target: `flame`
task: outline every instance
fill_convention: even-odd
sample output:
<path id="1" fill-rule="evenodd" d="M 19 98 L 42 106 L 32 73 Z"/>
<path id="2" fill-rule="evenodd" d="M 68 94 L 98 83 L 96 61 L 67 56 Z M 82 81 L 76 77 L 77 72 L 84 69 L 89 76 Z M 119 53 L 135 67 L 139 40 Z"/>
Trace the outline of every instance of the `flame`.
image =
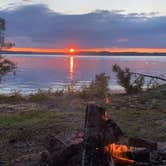
<path id="1" fill-rule="evenodd" d="M 105 145 L 104 152 L 106 153 L 110 153 L 110 154 L 114 160 L 115 163 L 122 163 L 133 164 L 134 162 L 134 160 L 132 160 L 128 159 L 126 151 L 127 152 L 128 152 L 132 150 L 133 149 L 131 149 L 125 145 L 117 145 L 113 143 L 114 144 L 110 144 L 106 146 Z"/>

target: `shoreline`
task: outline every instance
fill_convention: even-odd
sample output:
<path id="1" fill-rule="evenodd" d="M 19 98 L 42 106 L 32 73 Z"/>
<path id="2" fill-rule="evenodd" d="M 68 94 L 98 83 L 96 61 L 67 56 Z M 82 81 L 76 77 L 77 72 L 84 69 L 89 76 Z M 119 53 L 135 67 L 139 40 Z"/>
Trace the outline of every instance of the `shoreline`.
<path id="1" fill-rule="evenodd" d="M 0 90 L 0 96 L 12 96 L 14 94 L 18 94 L 26 97 L 31 95 L 35 95 L 40 92 L 45 93 L 51 93 L 49 94 L 53 93 L 51 94 L 61 91 L 65 92 L 63 93 L 67 92 L 67 91 L 70 86 L 70 83 L 65 84 L 64 86 L 68 85 L 69 87 L 63 88 L 59 88 L 51 89 L 53 88 L 44 89 L 40 89 L 32 91 L 23 92 L 20 90 L 12 90 L 9 92 L 2 92 L 4 91 Z M 109 85 L 109 88 L 110 94 L 126 94 L 125 89 L 119 85 L 115 85 L 114 84 L 114 88 L 110 88 L 113 87 L 113 85 Z M 75 92 L 76 91 L 81 92 L 81 86 L 78 85 L 74 86 L 71 85 Z M 149 89 L 147 87 L 143 87 L 143 92 L 144 92 Z M 159 86 L 166 85 L 164 84 L 160 84 Z"/>
<path id="2" fill-rule="evenodd" d="M 97 52 L 79 52 L 75 51 L 77 52 L 70 54 L 72 53 L 66 52 L 36 52 L 26 51 L 28 52 L 24 51 L 0 51 L 0 54 L 24 54 L 29 55 L 33 54 L 37 55 L 41 54 L 39 55 L 52 55 L 50 54 L 57 55 L 68 55 L 68 54 L 80 56 L 84 55 L 85 56 L 166 56 L 166 52 L 109 52 L 105 51 Z"/>

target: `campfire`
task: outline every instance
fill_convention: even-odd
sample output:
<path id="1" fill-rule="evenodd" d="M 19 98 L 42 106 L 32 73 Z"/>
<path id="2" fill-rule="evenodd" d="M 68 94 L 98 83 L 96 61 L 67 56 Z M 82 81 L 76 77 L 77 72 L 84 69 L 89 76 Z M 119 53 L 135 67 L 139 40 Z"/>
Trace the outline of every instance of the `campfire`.
<path id="1" fill-rule="evenodd" d="M 89 104 L 86 109 L 85 121 L 84 132 L 78 135 L 75 139 L 74 143 L 69 146 L 63 146 L 62 150 L 58 154 L 57 151 L 61 148 L 55 149 L 54 150 L 54 145 L 57 144 L 57 140 L 51 142 L 49 149 L 53 149 L 53 150 L 50 150 L 51 156 L 51 166 L 148 166 L 150 162 L 151 156 L 154 151 L 158 153 L 157 148 L 157 144 L 140 138 L 129 138 L 125 136 L 118 125 L 111 119 L 109 119 L 108 115 L 104 108 L 98 106 L 93 104 Z M 127 143 L 121 143 L 126 142 L 127 139 Z"/>
<path id="2" fill-rule="evenodd" d="M 129 159 L 127 155 L 130 151 L 131 153 L 133 152 L 133 148 L 132 147 L 128 147 L 125 145 L 118 145 L 114 143 L 109 145 L 108 145 L 104 147 L 104 152 L 106 153 L 110 153 L 110 155 L 113 159 L 115 164 L 116 163 L 119 163 L 132 164 L 130 165 L 134 164 L 134 160 Z"/>
<path id="3" fill-rule="evenodd" d="M 82 166 L 86 163 L 91 162 L 87 165 L 101 165 L 105 166 L 116 165 L 116 166 L 121 165 L 147 165 L 147 164 L 150 159 L 150 154 L 147 148 L 147 144 L 149 147 L 149 143 L 144 141 L 145 147 L 140 146 L 140 147 L 129 146 L 133 140 L 132 137 L 129 142 L 128 140 L 128 145 L 120 144 L 119 141 L 124 139 L 126 138 L 118 125 L 111 119 L 109 119 L 108 115 L 104 108 L 91 104 L 92 105 L 88 105 L 86 110 L 85 125 L 84 148 L 83 150 L 85 155 L 83 155 L 82 159 L 83 163 Z M 96 158 L 100 153 L 100 158 L 97 162 Z M 92 160 L 92 156 L 90 160 L 89 159 L 91 155 L 94 157 L 94 164 Z M 95 150 L 92 149 L 96 149 L 96 152 Z M 97 152 L 98 149 L 99 152 Z"/>

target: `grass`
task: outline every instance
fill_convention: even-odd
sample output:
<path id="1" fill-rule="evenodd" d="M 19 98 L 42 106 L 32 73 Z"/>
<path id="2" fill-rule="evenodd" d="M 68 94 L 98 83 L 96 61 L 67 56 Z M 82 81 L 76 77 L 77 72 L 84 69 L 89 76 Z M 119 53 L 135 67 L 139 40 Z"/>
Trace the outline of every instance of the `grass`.
<path id="1" fill-rule="evenodd" d="M 137 110 L 130 109 L 126 110 L 115 110 L 110 113 L 112 118 L 118 123 L 122 130 L 123 131 L 129 136 L 135 136 L 144 138 L 152 140 L 159 141 L 163 142 L 166 141 L 166 127 L 165 129 L 166 123 L 165 121 L 166 117 L 166 111 L 147 110 Z"/>
<path id="2" fill-rule="evenodd" d="M 81 127 L 84 121 L 84 112 L 80 111 L 76 112 L 74 112 L 42 111 L 37 111 L 33 110 L 35 111 L 30 111 L 21 113 L 7 114 L 1 114 L 0 117 L 0 127 L 21 128 L 21 127 L 28 128 L 37 129 L 46 128 L 51 125 L 55 128 L 52 130 L 62 132 L 68 130 L 81 129 Z M 166 140 L 166 127 L 165 129 L 166 121 L 165 123 L 166 116 L 166 112 L 164 111 L 160 111 L 158 112 L 154 110 L 149 111 L 147 110 L 137 110 L 129 109 L 127 110 L 112 110 L 110 113 L 110 117 L 116 121 L 123 131 L 124 131 L 126 135 L 131 136 L 137 136 L 157 141 L 161 141 L 161 142 Z"/>
<path id="3" fill-rule="evenodd" d="M 84 118 L 84 113 L 80 111 L 74 112 L 44 111 L 32 110 L 28 111 L 26 112 L 18 113 L 18 112 L 10 114 L 0 114 L 0 135 L 1 133 L 0 142 L 0 153 L 2 161 L 3 161 L 9 165 L 10 161 L 16 158 L 25 154 L 34 153 L 45 150 L 45 146 L 48 142 L 47 138 L 51 135 L 55 135 L 61 139 L 70 138 L 73 133 L 78 131 L 82 129 Z"/>
<path id="4" fill-rule="evenodd" d="M 8 102 L 7 103 L 9 102 L 12 103 L 18 103 L 24 101 L 26 101 L 26 97 L 22 96 L 19 92 L 13 92 L 12 94 L 8 95 L 0 95 L 0 103 Z"/>
<path id="5" fill-rule="evenodd" d="M 41 123 L 54 118 L 56 117 L 56 113 L 54 112 L 35 111 L 31 111 L 29 112 L 29 111 L 27 112 L 11 114 L 1 114 L 0 117 L 0 127 L 10 126 L 14 127 L 12 126 L 30 126 L 28 125 L 32 126 L 37 123 Z"/>
<path id="6" fill-rule="evenodd" d="M 72 113 L 68 113 L 52 111 L 39 111 L 33 110 L 35 111 L 21 112 L 23 113 L 5 114 L 0 114 L 0 127 L 24 127 L 29 126 L 27 127 L 32 127 L 35 125 L 41 125 L 41 126 L 52 121 L 60 122 L 63 121 L 65 122 L 70 120 L 70 116 L 78 116 L 78 117 L 82 116 L 82 113 L 80 112 Z"/>

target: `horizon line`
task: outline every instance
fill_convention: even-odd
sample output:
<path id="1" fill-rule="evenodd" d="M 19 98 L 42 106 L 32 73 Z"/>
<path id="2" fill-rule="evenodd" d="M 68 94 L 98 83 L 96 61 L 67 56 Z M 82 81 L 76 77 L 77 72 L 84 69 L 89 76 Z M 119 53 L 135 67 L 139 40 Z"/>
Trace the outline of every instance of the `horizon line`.
<path id="1" fill-rule="evenodd" d="M 131 52 L 142 53 L 166 53 L 166 48 L 120 48 L 116 47 L 108 48 L 78 48 L 72 47 L 74 48 L 76 53 L 83 52 L 110 52 L 121 53 L 126 52 L 133 53 Z M 8 48 L 3 48 L 2 51 L 20 52 L 25 52 L 44 53 L 52 53 L 56 52 L 63 53 L 69 53 L 70 48 L 69 47 L 65 48 L 38 48 L 22 47 L 14 47 L 7 49 Z"/>

